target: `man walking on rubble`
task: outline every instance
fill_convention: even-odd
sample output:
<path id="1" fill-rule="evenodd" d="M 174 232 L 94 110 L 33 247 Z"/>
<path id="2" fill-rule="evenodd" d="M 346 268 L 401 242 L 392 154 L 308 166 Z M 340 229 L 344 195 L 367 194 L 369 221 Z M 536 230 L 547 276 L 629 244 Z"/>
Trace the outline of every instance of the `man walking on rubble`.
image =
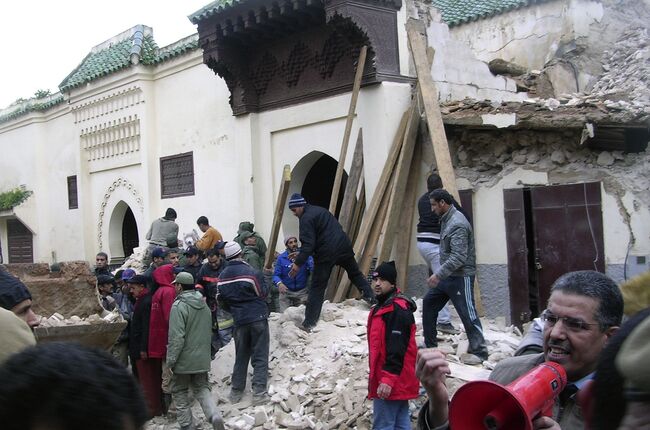
<path id="1" fill-rule="evenodd" d="M 419 221 L 417 225 L 417 234 L 416 238 L 418 251 L 429 267 L 429 277 L 440 267 L 440 217 L 432 210 L 429 195 L 433 190 L 442 188 L 442 181 L 439 175 L 432 173 L 427 179 L 427 191 L 419 199 L 417 205 L 419 217 Z M 444 333 L 453 334 L 458 334 L 461 332 L 452 325 L 449 307 L 449 302 L 438 312 L 437 323 L 437 330 Z"/>
<path id="2" fill-rule="evenodd" d="M 411 430 L 409 400 L 417 398 L 419 394 L 419 382 L 415 375 L 415 365 L 417 350 L 415 339 L 416 326 L 414 316 L 416 305 L 412 300 L 402 295 L 396 285 L 397 273 L 394 261 L 381 263 L 372 274 L 372 285 L 377 302 L 368 315 L 367 332 L 369 351 L 369 375 L 368 398 L 373 400 L 373 430 Z"/>
<path id="3" fill-rule="evenodd" d="M 362 294 L 362 299 L 369 303 L 374 302 L 374 297 L 366 278 L 359 269 L 350 240 L 343 230 L 341 225 L 329 211 L 321 207 L 308 204 L 300 194 L 294 193 L 289 200 L 288 207 L 299 220 L 299 238 L 302 245 L 289 273 L 289 277 L 295 277 L 308 258 L 313 255 L 314 263 L 314 271 L 305 311 L 305 319 L 302 324 L 301 328 L 309 332 L 318 322 L 331 270 L 335 264 L 345 269 L 350 280 Z"/>
<path id="4" fill-rule="evenodd" d="M 473 293 L 473 286 L 475 274 L 475 258 L 474 237 L 472 229 L 467 219 L 453 205 L 454 198 L 447 191 L 440 189 L 430 192 L 430 201 L 432 209 L 440 218 L 441 224 L 440 255 L 441 265 L 428 280 L 429 290 L 423 298 L 423 329 L 426 347 L 431 348 L 437 346 L 437 338 L 436 321 L 438 313 L 448 301 L 452 300 L 465 329 L 469 342 L 468 353 L 460 358 L 466 364 L 478 364 L 487 359 L 488 354 L 480 320 L 475 307 Z"/>
<path id="5" fill-rule="evenodd" d="M 212 321 L 211 314 L 200 292 L 195 290 L 195 282 L 193 276 L 186 272 L 180 272 L 173 281 L 177 295 L 170 312 L 168 344 L 166 360 L 169 368 L 172 372 L 172 394 L 177 410 L 177 419 L 181 430 L 195 429 L 193 419 L 189 394 L 190 389 L 200 404 L 206 417 L 215 429 L 224 430 L 223 418 L 219 412 L 211 395 L 208 374 L 211 362 L 210 349 L 210 341 Z"/>
<path id="6" fill-rule="evenodd" d="M 242 399 L 246 383 L 249 361 L 253 368 L 252 386 L 253 392 L 253 403 L 257 405 L 266 402 L 268 397 L 267 392 L 269 349 L 269 342 L 268 307 L 266 301 L 268 289 L 263 280 L 262 273 L 252 268 L 241 259 L 241 248 L 238 243 L 233 241 L 227 243 L 224 249 L 228 264 L 221 274 L 218 284 L 219 293 L 218 297 L 219 303 L 232 313 L 234 320 L 235 361 L 232 376 L 232 386 L 229 398 L 231 403 L 238 403 Z"/>

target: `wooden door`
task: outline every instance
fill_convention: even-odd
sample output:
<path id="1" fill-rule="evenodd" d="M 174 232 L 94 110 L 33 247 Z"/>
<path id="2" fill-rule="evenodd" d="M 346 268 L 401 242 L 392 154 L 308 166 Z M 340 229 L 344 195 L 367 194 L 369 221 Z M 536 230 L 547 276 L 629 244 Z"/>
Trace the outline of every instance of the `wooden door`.
<path id="1" fill-rule="evenodd" d="M 9 219 L 7 222 L 7 226 L 9 263 L 33 263 L 33 239 L 31 231 L 24 226 L 18 219 Z"/>
<path id="2" fill-rule="evenodd" d="M 595 270 L 605 273 L 605 264 L 600 187 L 600 183 L 584 183 L 580 184 L 548 186 L 531 188 L 531 199 L 535 248 L 534 251 L 537 283 L 539 290 L 539 310 L 545 309 L 550 293 L 551 286 L 559 276 L 570 271 L 583 270 Z"/>

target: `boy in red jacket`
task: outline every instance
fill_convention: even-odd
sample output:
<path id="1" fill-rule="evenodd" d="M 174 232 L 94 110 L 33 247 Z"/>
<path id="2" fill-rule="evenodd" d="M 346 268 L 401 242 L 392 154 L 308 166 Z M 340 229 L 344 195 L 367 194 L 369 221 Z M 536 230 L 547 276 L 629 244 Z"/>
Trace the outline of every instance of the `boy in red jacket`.
<path id="1" fill-rule="evenodd" d="M 415 375 L 415 365 L 417 350 L 415 339 L 416 326 L 413 314 L 416 309 L 415 303 L 401 294 L 396 285 L 397 274 L 394 261 L 381 263 L 373 273 L 372 288 L 378 303 L 371 309 L 368 319 L 367 334 L 369 346 L 369 377 L 368 398 L 373 400 L 373 430 L 392 429 L 411 430 L 408 400 L 418 397 L 419 383 Z"/>

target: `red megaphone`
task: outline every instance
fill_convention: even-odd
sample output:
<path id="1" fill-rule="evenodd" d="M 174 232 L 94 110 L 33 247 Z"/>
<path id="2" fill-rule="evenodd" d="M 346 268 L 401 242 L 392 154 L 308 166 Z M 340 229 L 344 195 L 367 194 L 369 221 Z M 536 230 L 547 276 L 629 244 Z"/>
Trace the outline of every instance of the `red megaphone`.
<path id="1" fill-rule="evenodd" d="M 541 414 L 551 416 L 554 400 L 567 384 L 566 372 L 561 365 L 553 362 L 544 362 L 508 385 L 503 386 L 491 381 L 478 381 L 470 382 L 460 387 L 451 400 L 449 411 L 449 419 L 450 427 L 454 430 L 476 430 L 480 429 L 497 430 L 532 430 L 532 420 Z"/>

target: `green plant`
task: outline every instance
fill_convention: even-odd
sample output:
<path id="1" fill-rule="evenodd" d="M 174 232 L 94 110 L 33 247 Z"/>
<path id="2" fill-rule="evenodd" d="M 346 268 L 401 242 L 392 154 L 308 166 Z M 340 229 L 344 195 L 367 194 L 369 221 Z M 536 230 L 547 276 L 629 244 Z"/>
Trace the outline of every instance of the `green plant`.
<path id="1" fill-rule="evenodd" d="M 12 190 L 0 193 L 0 210 L 7 210 L 17 206 L 24 202 L 27 198 L 33 194 L 33 192 L 20 187 L 19 187 Z"/>
<path id="2" fill-rule="evenodd" d="M 51 91 L 49 90 L 39 89 L 41 90 L 37 90 L 34 95 L 36 99 L 41 99 L 51 95 Z"/>

